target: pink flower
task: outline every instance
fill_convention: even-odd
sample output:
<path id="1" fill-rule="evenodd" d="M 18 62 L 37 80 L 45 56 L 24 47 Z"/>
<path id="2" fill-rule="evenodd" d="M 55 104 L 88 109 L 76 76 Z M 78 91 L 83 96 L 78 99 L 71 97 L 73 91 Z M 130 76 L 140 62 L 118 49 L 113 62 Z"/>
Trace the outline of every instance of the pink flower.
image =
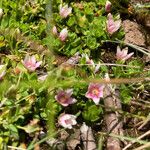
<path id="1" fill-rule="evenodd" d="M 6 73 L 6 65 L 0 65 L 0 79 L 1 81 L 3 77 Z"/>
<path id="2" fill-rule="evenodd" d="M 57 36 L 58 34 L 56 26 L 53 26 L 52 31 L 53 35 Z"/>
<path id="3" fill-rule="evenodd" d="M 60 7 L 60 12 L 59 13 L 62 18 L 66 18 L 70 13 L 71 15 L 72 9 L 71 7 L 68 7 L 68 5 L 64 5 L 66 6 L 61 7 L 63 6 Z"/>
<path id="4" fill-rule="evenodd" d="M 85 96 L 88 98 L 91 98 L 93 100 L 96 105 L 98 105 L 99 102 L 101 97 L 103 97 L 103 90 L 104 86 L 100 84 L 96 83 L 90 83 L 88 89 L 88 90 Z"/>
<path id="5" fill-rule="evenodd" d="M 26 55 L 26 56 L 24 60 L 25 61 L 22 61 L 23 64 L 25 68 L 32 72 L 36 70 L 36 68 L 37 68 L 41 65 L 42 61 L 36 62 L 36 59 L 34 55 L 32 56 Z"/>
<path id="6" fill-rule="evenodd" d="M 73 129 L 72 128 L 72 126 L 77 124 L 76 120 L 76 116 L 68 114 L 61 114 L 58 119 L 58 123 L 65 128 Z"/>
<path id="7" fill-rule="evenodd" d="M 52 31 L 53 34 L 57 36 L 58 34 L 56 26 L 53 26 Z"/>
<path id="8" fill-rule="evenodd" d="M 82 54 L 82 57 L 85 57 L 86 61 L 86 64 L 88 64 L 92 66 L 94 69 L 95 65 L 95 64 L 93 60 L 89 58 L 90 57 L 86 54 Z"/>
<path id="9" fill-rule="evenodd" d="M 107 0 L 105 6 L 105 10 L 106 12 L 110 12 L 111 10 L 111 2 Z"/>
<path id="10" fill-rule="evenodd" d="M 123 49 L 122 52 L 120 48 L 118 45 L 117 50 L 116 56 L 117 60 L 127 61 L 125 60 L 129 59 L 134 53 L 133 52 L 129 54 L 126 53 L 128 53 L 128 49 Z"/>
<path id="11" fill-rule="evenodd" d="M 87 64 L 91 65 L 94 71 L 94 73 L 98 72 L 98 71 L 100 67 L 100 63 L 99 63 L 96 65 L 92 59 L 91 60 L 87 54 L 82 54 L 82 57 L 85 57 L 86 61 L 86 65 Z"/>
<path id="12" fill-rule="evenodd" d="M 107 17 L 108 19 L 106 22 L 106 27 L 107 25 L 106 29 L 107 27 L 107 32 L 111 35 L 119 29 L 121 25 L 121 20 L 114 21 L 113 18 L 112 14 L 110 12 Z"/>
<path id="13" fill-rule="evenodd" d="M 65 41 L 68 35 L 68 31 L 67 28 L 65 28 L 60 32 L 59 37 L 59 38 L 62 42 Z"/>
<path id="14" fill-rule="evenodd" d="M 60 90 L 56 96 L 55 97 L 55 98 L 57 101 L 58 102 L 63 106 L 69 106 L 67 105 L 72 104 L 76 102 L 77 100 L 76 99 L 71 97 L 71 96 L 73 93 L 73 89 L 68 89 L 64 91 L 62 90 Z"/>

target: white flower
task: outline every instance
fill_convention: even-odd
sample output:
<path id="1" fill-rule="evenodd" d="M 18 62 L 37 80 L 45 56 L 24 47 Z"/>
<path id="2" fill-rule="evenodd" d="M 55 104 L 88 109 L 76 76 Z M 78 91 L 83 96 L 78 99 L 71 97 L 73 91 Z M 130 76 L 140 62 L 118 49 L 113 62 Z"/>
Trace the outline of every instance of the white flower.
<path id="1" fill-rule="evenodd" d="M 76 120 L 76 116 L 75 115 L 67 114 L 61 114 L 58 119 L 58 123 L 65 128 L 72 129 L 72 126 L 77 124 Z"/>

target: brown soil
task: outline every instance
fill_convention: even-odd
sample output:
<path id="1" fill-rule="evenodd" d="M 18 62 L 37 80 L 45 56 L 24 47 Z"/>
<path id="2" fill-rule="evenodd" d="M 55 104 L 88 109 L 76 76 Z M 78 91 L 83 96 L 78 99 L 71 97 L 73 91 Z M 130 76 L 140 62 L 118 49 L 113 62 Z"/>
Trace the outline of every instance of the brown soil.
<path id="1" fill-rule="evenodd" d="M 142 30 L 140 25 L 135 22 L 128 20 L 124 20 L 123 22 L 123 26 L 125 33 L 125 38 L 124 42 L 134 44 L 136 45 L 145 47 L 146 43 L 145 34 L 143 34 Z"/>

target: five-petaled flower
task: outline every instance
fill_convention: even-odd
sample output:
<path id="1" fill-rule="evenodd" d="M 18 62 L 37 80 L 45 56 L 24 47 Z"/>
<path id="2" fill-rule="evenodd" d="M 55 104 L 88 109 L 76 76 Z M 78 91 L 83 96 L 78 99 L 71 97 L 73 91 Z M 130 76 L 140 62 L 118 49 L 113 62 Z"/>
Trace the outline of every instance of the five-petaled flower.
<path id="1" fill-rule="evenodd" d="M 36 69 L 37 68 L 41 65 L 42 61 L 37 62 L 35 56 L 33 55 L 34 56 L 29 56 L 28 53 L 25 57 L 24 61 L 22 61 L 23 64 L 25 68 L 29 70 L 31 72 L 35 71 Z"/>
<path id="2" fill-rule="evenodd" d="M 6 73 L 6 65 L 0 65 L 0 79 L 1 81 L 3 77 Z"/>
<path id="3" fill-rule="evenodd" d="M 76 120 L 76 116 L 75 115 L 67 114 L 61 114 L 58 118 L 58 123 L 65 128 L 72 129 L 72 126 L 77 124 Z"/>
<path id="4" fill-rule="evenodd" d="M 117 60 L 125 61 L 131 57 L 134 53 L 133 52 L 128 54 L 128 49 L 123 49 L 122 51 L 118 45 L 116 55 Z"/>
<path id="5" fill-rule="evenodd" d="M 67 105 L 72 104 L 76 102 L 77 100 L 76 99 L 71 97 L 71 96 L 73 93 L 73 89 L 69 89 L 65 90 L 66 91 L 62 90 L 58 91 L 57 96 L 56 94 L 55 98 L 57 101 L 59 103 L 63 106 L 69 106 Z"/>
<path id="6" fill-rule="evenodd" d="M 68 32 L 67 28 L 63 28 L 65 29 L 62 29 L 59 35 L 59 39 L 63 42 L 67 39 L 68 33 Z"/>
<path id="7" fill-rule="evenodd" d="M 96 105 L 98 105 L 101 97 L 103 97 L 103 93 L 104 85 L 103 85 L 96 83 L 90 83 L 88 89 L 87 93 L 85 95 L 86 97 L 92 99 Z"/>
<path id="8" fill-rule="evenodd" d="M 111 10 L 111 2 L 107 0 L 105 6 L 105 10 L 106 12 L 110 12 Z"/>
<path id="9" fill-rule="evenodd" d="M 72 13 L 72 8 L 70 7 L 67 6 L 69 5 L 64 5 L 66 6 L 61 7 L 63 6 L 60 6 L 60 12 L 59 13 L 62 18 L 66 18 L 68 15 Z"/>
<path id="10" fill-rule="evenodd" d="M 107 17 L 106 25 L 107 31 L 111 36 L 113 33 L 114 33 L 120 28 L 121 24 L 121 20 L 120 19 L 115 21 L 114 21 L 113 17 L 111 13 L 109 13 Z"/>

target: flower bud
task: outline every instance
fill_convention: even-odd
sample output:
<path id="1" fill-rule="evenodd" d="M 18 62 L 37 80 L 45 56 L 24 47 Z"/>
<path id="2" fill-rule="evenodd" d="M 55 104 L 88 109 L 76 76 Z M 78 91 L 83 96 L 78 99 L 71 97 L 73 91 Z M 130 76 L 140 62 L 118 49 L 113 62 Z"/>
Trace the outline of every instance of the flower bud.
<path id="1" fill-rule="evenodd" d="M 116 20 L 115 22 L 111 13 L 109 13 L 107 17 L 108 18 L 106 22 L 107 30 L 107 32 L 111 35 L 117 31 L 117 29 L 118 31 L 121 25 L 121 20 Z"/>
<path id="2" fill-rule="evenodd" d="M 53 35 L 57 36 L 58 34 L 56 26 L 53 26 L 52 31 Z"/>
<path id="3" fill-rule="evenodd" d="M 59 38 L 63 43 L 65 41 L 68 35 L 68 31 L 67 28 L 65 28 L 60 32 L 59 37 Z"/>
<path id="4" fill-rule="evenodd" d="M 105 11 L 108 12 L 112 11 L 111 10 L 111 2 L 110 1 L 106 1 L 105 7 Z"/>

